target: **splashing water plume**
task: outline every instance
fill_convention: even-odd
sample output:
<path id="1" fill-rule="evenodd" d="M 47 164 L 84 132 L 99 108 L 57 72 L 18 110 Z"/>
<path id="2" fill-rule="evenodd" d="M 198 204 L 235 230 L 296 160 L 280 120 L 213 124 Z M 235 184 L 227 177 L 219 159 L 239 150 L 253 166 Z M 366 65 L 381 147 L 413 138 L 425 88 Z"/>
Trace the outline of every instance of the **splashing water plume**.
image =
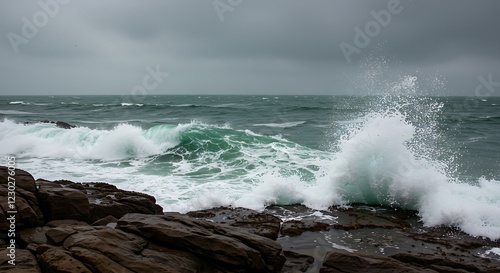
<path id="1" fill-rule="evenodd" d="M 331 205 L 344 205 L 350 203 L 361 203 L 417 210 L 425 226 L 436 226 L 441 225 L 454 226 L 474 236 L 484 236 L 494 240 L 500 238 L 500 181 L 481 179 L 473 185 L 460 181 L 454 176 L 453 153 L 438 145 L 443 138 L 438 130 L 436 118 L 443 106 L 427 98 L 414 96 L 417 86 L 415 77 L 406 77 L 399 83 L 394 85 L 388 95 L 377 98 L 376 107 L 362 118 L 359 122 L 350 125 L 338 144 L 329 170 L 331 178 L 307 189 L 305 204 L 314 208 L 323 209 Z"/>

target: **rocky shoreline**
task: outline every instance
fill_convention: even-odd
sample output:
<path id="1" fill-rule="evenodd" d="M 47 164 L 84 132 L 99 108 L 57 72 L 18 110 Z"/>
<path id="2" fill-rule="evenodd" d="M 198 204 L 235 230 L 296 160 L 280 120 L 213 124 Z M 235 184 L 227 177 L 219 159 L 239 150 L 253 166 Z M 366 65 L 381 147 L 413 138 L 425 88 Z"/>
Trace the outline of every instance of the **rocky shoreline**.
<path id="1" fill-rule="evenodd" d="M 122 190 L 107 183 L 79 183 L 68 181 L 35 180 L 28 172 L 16 169 L 15 182 L 16 205 L 14 249 L 8 236 L 11 225 L 8 219 L 8 169 L 0 166 L 0 272 L 228 272 L 476 272 L 500 272 L 500 257 L 490 250 L 500 248 L 500 242 L 469 236 L 451 228 L 426 228 L 421 225 L 415 212 L 354 204 L 348 208 L 332 208 L 328 211 L 314 211 L 300 205 L 271 206 L 262 212 L 241 208 L 224 207 L 186 213 L 164 212 L 153 197 L 146 194 Z M 15 251 L 15 266 L 10 262 Z"/>

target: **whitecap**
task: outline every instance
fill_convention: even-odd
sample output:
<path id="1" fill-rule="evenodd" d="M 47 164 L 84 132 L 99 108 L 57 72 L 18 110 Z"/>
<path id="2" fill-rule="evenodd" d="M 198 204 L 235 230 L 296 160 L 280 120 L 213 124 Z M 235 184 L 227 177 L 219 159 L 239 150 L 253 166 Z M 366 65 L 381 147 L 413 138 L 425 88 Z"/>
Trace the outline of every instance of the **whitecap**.
<path id="1" fill-rule="evenodd" d="M 0 114 L 7 115 L 32 115 L 35 113 L 21 111 L 13 110 L 0 110 Z"/>
<path id="2" fill-rule="evenodd" d="M 19 101 L 13 101 L 9 102 L 9 104 L 14 105 L 27 105 L 31 104 L 29 102 Z"/>
<path id="3" fill-rule="evenodd" d="M 121 106 L 140 106 L 138 107 L 144 106 L 144 104 L 136 103 L 137 104 L 131 103 L 121 103 Z"/>
<path id="4" fill-rule="evenodd" d="M 275 128 L 286 128 L 293 127 L 306 123 L 306 121 L 297 121 L 295 122 L 275 123 L 259 124 L 253 124 L 253 126 L 274 127 Z"/>

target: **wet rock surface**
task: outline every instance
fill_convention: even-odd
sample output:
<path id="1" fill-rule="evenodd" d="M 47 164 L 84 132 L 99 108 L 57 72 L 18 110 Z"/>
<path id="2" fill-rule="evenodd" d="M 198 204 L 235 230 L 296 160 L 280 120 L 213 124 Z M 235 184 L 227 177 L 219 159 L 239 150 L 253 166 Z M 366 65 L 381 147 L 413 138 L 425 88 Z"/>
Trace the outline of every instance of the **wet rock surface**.
<path id="1" fill-rule="evenodd" d="M 159 214 L 163 213 L 162 207 L 156 204 L 156 199 L 152 196 L 146 194 L 135 192 L 121 190 L 114 186 L 106 183 L 90 183 L 84 184 L 90 204 L 91 216 L 89 220 L 93 222 L 108 216 L 112 216 L 116 218 L 120 218 L 124 215 L 128 213 Z"/>
<path id="2" fill-rule="evenodd" d="M 40 122 L 38 123 L 43 123 L 54 124 L 58 127 L 60 128 L 67 129 L 77 128 L 77 126 L 70 124 L 66 122 L 60 121 L 54 121 L 44 120 L 42 121 L 38 121 Z M 33 124 L 37 123 L 39 122 L 34 122 L 28 121 L 23 123 L 26 124 Z"/>
<path id="3" fill-rule="evenodd" d="M 316 221 L 323 223 L 327 222 L 331 224 L 328 230 L 312 232 L 308 230 L 297 236 L 283 236 L 277 239 L 285 251 L 292 251 L 314 257 L 315 261 L 311 265 L 308 272 L 500 272 L 500 256 L 488 257 L 484 254 L 490 249 L 500 247 L 500 241 L 493 241 L 488 239 L 472 237 L 458 230 L 448 227 L 441 227 L 429 228 L 423 226 L 415 212 L 388 208 L 362 205 L 353 205 L 348 208 L 339 208 L 333 207 L 319 214 L 301 205 L 276 208 L 268 207 L 268 211 L 288 219 L 292 214 L 296 220 L 301 217 L 307 219 L 307 222 L 314 221 L 310 216 L 314 213 L 318 215 Z"/>
<path id="4" fill-rule="evenodd" d="M 280 218 L 268 213 L 260 213 L 253 210 L 242 208 L 233 208 L 222 207 L 210 209 L 188 212 L 187 215 L 194 218 L 203 219 L 236 227 L 243 229 L 251 233 L 263 236 L 275 240 L 278 238 L 281 222 Z"/>
<path id="5" fill-rule="evenodd" d="M 9 201 L 15 201 L 17 213 L 16 224 L 17 228 L 30 227 L 34 227 L 43 224 L 44 220 L 44 217 L 40 208 L 36 194 L 36 186 L 35 181 L 32 175 L 25 171 L 16 169 L 14 177 L 9 175 L 9 169 L 6 167 L 0 167 L 0 230 L 8 230 L 10 224 L 7 218 L 7 211 L 13 211 L 9 206 Z M 15 188 L 15 196 L 9 194 L 9 188 Z"/>
<path id="6" fill-rule="evenodd" d="M 242 208 L 230 208 L 224 207 L 190 212 L 185 214 L 164 212 L 153 197 L 145 194 L 121 190 L 112 185 L 104 183 L 76 183 L 69 181 L 34 180 L 30 174 L 16 169 L 16 249 L 15 266 L 9 264 L 7 231 L 9 227 L 4 218 L 0 219 L 0 272 L 237 272 L 412 272 L 500 272 L 500 257 L 492 248 L 500 248 L 500 242 L 471 236 L 449 227 L 425 228 L 415 212 L 381 207 L 361 205 L 317 211 L 301 205 L 271 206 L 260 212 Z M 0 167 L 0 190 L 8 190 L 6 167 Z M 5 216 L 7 200 L 2 199 L 1 211 Z"/>
<path id="7" fill-rule="evenodd" d="M 273 240 L 258 235 L 252 234 L 240 229 L 226 225 L 222 225 L 203 220 L 193 219 L 177 213 L 167 213 L 162 216 L 152 216 L 140 214 L 127 214 L 119 220 L 117 228 L 139 235 L 164 246 L 183 250 L 201 257 L 218 265 L 236 270 L 246 269 L 250 271 L 261 272 L 278 272 L 285 261 L 280 245 Z"/>
<path id="8" fill-rule="evenodd" d="M 326 223 L 318 222 L 311 220 L 293 220 L 289 221 L 285 221 L 282 226 L 281 231 L 281 235 L 286 236 L 298 236 L 307 231 L 312 232 L 321 231 L 325 231 L 330 229 L 331 225 Z"/>
<path id="9" fill-rule="evenodd" d="M 427 272 L 426 270 L 409 265 L 392 258 L 379 255 L 345 253 L 339 252 L 330 252 L 326 256 L 320 271 L 321 273 L 350 272 L 364 272 L 368 273 L 375 272 L 406 272 L 410 273 Z M 427 271 L 429 272 L 435 272 L 433 271 Z"/>
<path id="10" fill-rule="evenodd" d="M 39 266 L 37 261 L 36 256 L 29 251 L 25 249 L 16 249 L 16 264 L 17 265 L 13 266 L 7 262 L 10 260 L 7 255 L 9 251 L 3 248 L 0 252 L 0 272 L 11 273 L 38 273 L 42 272 Z"/>
<path id="11" fill-rule="evenodd" d="M 89 201 L 84 191 L 68 185 L 70 183 L 61 183 L 39 180 L 37 183 L 38 190 L 37 195 L 40 202 L 40 206 L 47 221 L 63 219 L 87 220 L 90 216 L 90 206 Z"/>
<path id="12" fill-rule="evenodd" d="M 280 272 L 286 260 L 281 247 L 275 240 L 279 233 L 280 219 L 274 216 L 245 209 L 220 208 L 214 211 L 214 218 L 218 213 L 230 216 L 226 225 L 210 219 L 198 219 L 193 216 L 176 213 L 163 213 L 163 209 L 157 204 L 155 198 L 145 194 L 121 190 L 107 183 L 77 183 L 65 180 L 51 181 L 40 179 L 35 181 L 29 173 L 16 169 L 17 188 L 26 192 L 19 191 L 19 197 L 15 200 L 18 207 L 19 221 L 16 225 L 15 252 L 14 265 L 9 263 L 10 259 L 6 254 L 11 250 L 5 248 L 0 265 L 3 272 L 215 272 Z M 10 239 L 7 235 L 10 222 L 1 226 L 2 246 L 7 247 Z M 25 200 L 32 212 L 28 214 L 20 208 Z M 4 182 L 8 174 L 7 168 L 0 168 Z M 9 208 L 2 207 L 2 212 L 5 216 Z M 200 211 L 196 216 L 212 214 Z"/>
<path id="13" fill-rule="evenodd" d="M 283 273 L 290 273 L 307 272 L 314 261 L 314 258 L 310 256 L 290 251 L 284 251 L 284 254 L 286 258 L 286 262 L 283 267 L 282 270 Z"/>
<path id="14" fill-rule="evenodd" d="M 146 194 L 135 192 L 122 190 L 110 184 L 101 182 L 79 183 L 64 180 L 54 181 L 50 181 L 39 179 L 35 181 L 38 189 L 38 199 L 42 202 L 41 206 L 47 219 L 46 221 L 61 219 L 69 219 L 82 220 L 91 223 L 109 216 L 119 218 L 128 213 L 158 214 L 162 214 L 163 209 L 156 203 L 156 199 L 152 196 Z"/>

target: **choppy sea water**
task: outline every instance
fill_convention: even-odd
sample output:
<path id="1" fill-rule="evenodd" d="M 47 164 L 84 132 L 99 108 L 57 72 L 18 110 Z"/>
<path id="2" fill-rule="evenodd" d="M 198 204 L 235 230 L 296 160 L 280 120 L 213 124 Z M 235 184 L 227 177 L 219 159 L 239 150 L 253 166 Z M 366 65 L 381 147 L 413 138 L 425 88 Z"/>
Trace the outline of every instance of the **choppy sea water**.
<path id="1" fill-rule="evenodd" d="M 155 96 L 136 97 L 114 96 L 34 96 L 0 97 L 0 155 L 16 155 L 17 166 L 32 173 L 36 178 L 67 179 L 80 182 L 104 181 L 125 189 L 153 194 L 166 211 L 186 211 L 224 205 L 240 206 L 260 210 L 268 205 L 301 203 L 313 209 L 325 209 L 332 205 L 346 205 L 353 203 L 375 204 L 417 210 L 423 223 L 428 226 L 446 225 L 455 226 L 472 235 L 498 239 L 500 232 L 500 98 L 449 97 L 385 96 Z M 62 121 L 79 126 L 71 129 L 63 129 L 47 123 L 38 123 L 43 120 Z"/>

